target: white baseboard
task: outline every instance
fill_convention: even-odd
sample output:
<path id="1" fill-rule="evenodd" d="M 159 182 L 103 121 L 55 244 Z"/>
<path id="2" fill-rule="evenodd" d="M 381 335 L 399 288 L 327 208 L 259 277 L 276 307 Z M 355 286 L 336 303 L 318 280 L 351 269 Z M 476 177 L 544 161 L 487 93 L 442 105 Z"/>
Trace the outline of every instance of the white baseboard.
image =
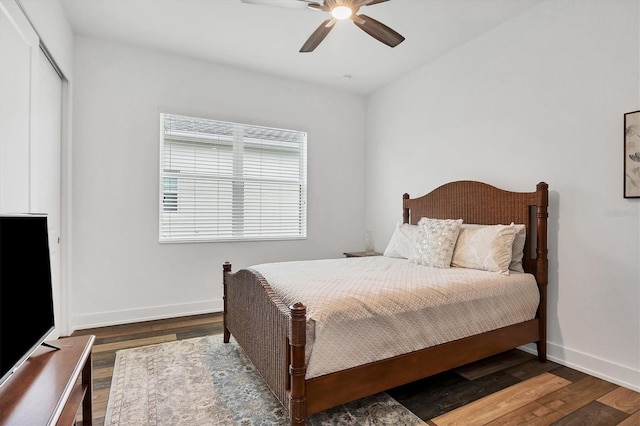
<path id="1" fill-rule="evenodd" d="M 150 307 L 137 309 L 113 311 L 74 316 L 71 320 L 71 332 L 76 330 L 138 322 L 168 318 L 202 314 L 223 311 L 223 299 L 212 300 L 192 303 Z"/>
<path id="2" fill-rule="evenodd" d="M 630 367 L 622 365 L 581 352 L 569 349 L 559 345 L 547 342 L 547 359 L 562 365 L 635 391 L 640 392 L 640 370 L 635 370 Z M 529 344 L 519 348 L 528 353 L 537 354 L 536 344 Z"/>

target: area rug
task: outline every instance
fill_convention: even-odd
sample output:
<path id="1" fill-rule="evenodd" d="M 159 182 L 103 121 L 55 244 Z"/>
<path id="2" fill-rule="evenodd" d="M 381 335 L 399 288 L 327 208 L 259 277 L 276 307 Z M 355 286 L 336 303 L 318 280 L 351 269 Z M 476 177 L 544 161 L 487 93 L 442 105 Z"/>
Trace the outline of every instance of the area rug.
<path id="1" fill-rule="evenodd" d="M 290 423 L 285 410 L 267 386 L 234 340 L 227 344 L 223 344 L 221 335 L 189 339 L 117 351 L 104 426 L 183 425 L 285 425 Z M 425 423 L 386 393 L 381 393 L 336 408 L 312 415 L 307 420 L 308 425 L 424 425 Z"/>

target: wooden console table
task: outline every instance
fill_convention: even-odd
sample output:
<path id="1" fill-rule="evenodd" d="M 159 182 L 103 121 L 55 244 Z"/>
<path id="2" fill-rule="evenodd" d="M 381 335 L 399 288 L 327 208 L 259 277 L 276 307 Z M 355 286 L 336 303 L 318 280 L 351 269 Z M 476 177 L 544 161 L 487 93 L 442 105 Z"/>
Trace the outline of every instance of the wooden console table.
<path id="1" fill-rule="evenodd" d="M 86 334 L 86 336 L 68 337 L 46 342 L 60 348 L 60 351 L 42 346 L 28 359 L 0 389 L 0 425 L 74 425 L 81 404 L 83 425 L 92 425 L 92 365 L 91 352 L 95 336 Z"/>

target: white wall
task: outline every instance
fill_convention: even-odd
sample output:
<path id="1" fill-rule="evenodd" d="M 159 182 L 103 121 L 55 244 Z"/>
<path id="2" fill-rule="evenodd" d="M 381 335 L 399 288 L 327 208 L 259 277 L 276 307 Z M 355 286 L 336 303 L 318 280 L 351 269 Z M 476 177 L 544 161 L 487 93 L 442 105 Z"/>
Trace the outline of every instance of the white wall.
<path id="1" fill-rule="evenodd" d="M 533 191 L 537 182 L 546 180 L 550 189 L 549 246 L 549 358 L 639 391 L 640 387 L 640 278 L 639 199 L 623 199 L 623 113 L 640 109 L 640 2 L 636 0 L 557 0 L 545 2 L 370 96 L 367 115 L 367 145 L 366 198 L 367 226 L 375 231 L 378 245 L 385 246 L 401 213 L 401 193 L 419 196 L 450 180 L 470 179 L 483 181 L 508 190 Z"/>
<path id="2" fill-rule="evenodd" d="M 39 61 L 39 41 L 36 33 L 14 0 L 0 0 L 0 95 L 0 168 L 0 209 L 3 213 L 18 212 L 30 212 L 31 189 L 30 174 L 31 167 L 30 148 L 35 127 L 33 116 L 38 97 L 37 88 L 38 76 L 36 71 Z"/>
<path id="3" fill-rule="evenodd" d="M 76 328 L 222 310 L 222 263 L 232 261 L 234 270 L 262 262 L 301 259 L 341 257 L 343 251 L 362 249 L 364 234 L 364 127 L 365 101 L 362 97 L 239 70 L 83 37 L 75 37 L 73 133 L 73 225 L 71 301 L 72 325 Z M 158 244 L 159 166 L 159 112 L 167 112 L 304 131 L 308 131 L 308 236 L 306 240 L 281 242 Z"/>

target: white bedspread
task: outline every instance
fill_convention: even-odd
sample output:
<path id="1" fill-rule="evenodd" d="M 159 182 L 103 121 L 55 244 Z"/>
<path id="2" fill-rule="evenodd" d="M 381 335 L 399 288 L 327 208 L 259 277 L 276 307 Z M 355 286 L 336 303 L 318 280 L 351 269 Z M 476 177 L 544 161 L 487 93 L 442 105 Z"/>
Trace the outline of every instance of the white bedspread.
<path id="1" fill-rule="evenodd" d="M 278 295 L 288 306 L 301 301 L 307 308 L 307 379 L 503 327 L 534 318 L 539 301 L 539 293 L 533 274 L 512 273 L 508 277 L 497 273 L 463 268 L 440 269 L 413 264 L 404 259 L 377 256 L 370 257 L 272 263 L 257 265 L 250 267 L 264 276 Z"/>

